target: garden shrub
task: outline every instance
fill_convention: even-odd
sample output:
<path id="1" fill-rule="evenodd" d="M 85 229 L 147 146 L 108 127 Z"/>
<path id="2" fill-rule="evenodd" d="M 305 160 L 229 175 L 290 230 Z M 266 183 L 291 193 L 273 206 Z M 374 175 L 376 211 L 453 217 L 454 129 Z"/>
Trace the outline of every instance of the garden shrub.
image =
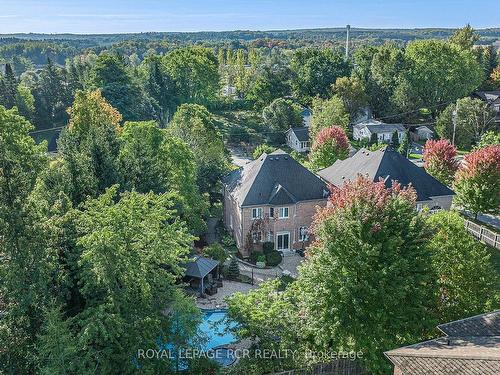
<path id="1" fill-rule="evenodd" d="M 267 265 L 272 267 L 276 266 L 281 263 L 282 259 L 282 257 L 281 253 L 275 250 L 272 251 L 267 253 L 266 256 L 266 263 Z"/>
<path id="2" fill-rule="evenodd" d="M 224 264 L 228 257 L 228 255 L 226 251 L 220 243 L 213 243 L 203 249 L 203 254 L 211 258 L 220 262 L 220 264 Z"/>
<path id="3" fill-rule="evenodd" d="M 273 251 L 274 249 L 274 242 L 264 242 L 263 245 L 263 253 L 266 254 L 267 254 Z"/>

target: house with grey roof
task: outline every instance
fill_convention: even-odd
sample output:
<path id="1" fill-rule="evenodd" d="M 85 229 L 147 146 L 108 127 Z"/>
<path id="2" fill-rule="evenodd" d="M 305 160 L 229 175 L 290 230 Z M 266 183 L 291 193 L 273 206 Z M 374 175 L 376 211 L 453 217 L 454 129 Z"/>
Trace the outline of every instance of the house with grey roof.
<path id="1" fill-rule="evenodd" d="M 284 253 L 303 248 L 309 244 L 312 239 L 308 231 L 318 207 L 326 206 L 329 191 L 325 182 L 303 166 L 282 150 L 278 150 L 269 154 L 264 153 L 259 158 L 232 172 L 223 179 L 224 192 L 224 223 L 227 230 L 232 234 L 241 253 L 244 257 L 248 257 L 253 250 L 259 250 L 265 241 L 273 242 L 275 249 Z"/>
<path id="2" fill-rule="evenodd" d="M 418 167 L 398 152 L 389 147 L 378 150 L 372 151 L 363 148 L 351 157 L 344 160 L 338 160 L 330 166 L 318 172 L 318 175 L 326 182 L 335 186 L 340 187 L 346 182 L 354 180 L 360 175 L 367 177 L 374 181 L 378 181 L 382 179 L 387 187 L 391 186 L 393 181 L 397 181 L 403 186 L 407 186 L 411 185 L 415 190 L 417 194 L 417 209 L 420 210 L 426 205 L 431 210 L 450 209 L 454 195 L 453 191 L 430 175 L 422 168 Z"/>
<path id="3" fill-rule="evenodd" d="M 466 375 L 495 375 L 500 373 L 500 310 L 444 324 L 438 325 L 438 329 L 445 335 L 437 339 L 431 340 L 385 352 L 386 357 L 394 364 L 394 375 L 453 375 L 457 374 Z"/>
<path id="4" fill-rule="evenodd" d="M 475 91 L 472 96 L 480 99 L 487 103 L 493 110 L 495 113 L 495 122 L 499 123 L 500 121 L 500 91 Z"/>
<path id="5" fill-rule="evenodd" d="M 309 127 L 298 127 L 296 128 L 291 128 L 285 133 L 287 145 L 294 150 L 300 152 L 305 152 L 310 150 L 311 143 L 309 137 Z"/>
<path id="6" fill-rule="evenodd" d="M 379 121 L 372 119 L 367 120 L 353 125 L 353 138 L 356 140 L 371 139 L 372 135 L 376 133 L 378 143 L 387 143 L 391 142 L 392 138 L 394 132 L 397 132 L 399 141 L 401 143 L 405 137 L 406 129 L 402 124 L 389 124 Z"/>

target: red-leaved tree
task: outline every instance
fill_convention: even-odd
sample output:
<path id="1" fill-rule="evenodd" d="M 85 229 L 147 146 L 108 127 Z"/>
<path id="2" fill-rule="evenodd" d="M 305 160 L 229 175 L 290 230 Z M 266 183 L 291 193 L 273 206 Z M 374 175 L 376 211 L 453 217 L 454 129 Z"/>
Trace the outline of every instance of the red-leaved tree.
<path id="1" fill-rule="evenodd" d="M 318 170 L 329 166 L 339 159 L 346 159 L 349 153 L 349 142 L 345 132 L 340 126 L 333 126 L 331 127 L 322 129 L 316 137 L 313 143 L 310 158 L 311 163 L 314 169 Z"/>
<path id="2" fill-rule="evenodd" d="M 458 168 L 458 162 L 456 159 L 457 152 L 455 146 L 445 139 L 439 140 L 429 140 L 425 143 L 423 153 L 424 162 L 424 167 L 427 172 L 441 182 L 449 186 L 453 182 L 454 176 Z"/>
<path id="3" fill-rule="evenodd" d="M 498 214 L 500 211 L 500 145 L 492 145 L 477 150 L 465 156 L 464 160 L 459 169 L 456 175 L 454 186 L 456 194 L 456 202 L 460 204 L 465 208 L 473 212 L 477 218 L 477 213 L 489 213 Z"/>

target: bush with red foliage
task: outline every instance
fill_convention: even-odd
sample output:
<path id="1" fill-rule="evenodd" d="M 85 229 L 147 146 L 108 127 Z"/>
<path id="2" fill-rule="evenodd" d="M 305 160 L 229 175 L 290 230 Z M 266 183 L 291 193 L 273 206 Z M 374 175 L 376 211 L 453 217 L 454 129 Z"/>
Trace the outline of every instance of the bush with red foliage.
<path id="1" fill-rule="evenodd" d="M 445 139 L 439 140 L 429 140 L 425 143 L 423 152 L 424 166 L 425 170 L 431 175 L 444 184 L 449 185 L 453 182 L 454 176 L 458 168 L 458 161 L 456 160 L 457 152 L 455 146 Z"/>
<path id="2" fill-rule="evenodd" d="M 349 142 L 345 132 L 341 127 L 335 126 L 322 129 L 316 137 L 313 143 L 310 158 L 313 168 L 317 170 L 328 167 L 329 166 L 339 159 L 346 159 L 349 153 Z"/>
<path id="3" fill-rule="evenodd" d="M 454 186 L 455 192 L 457 193 L 455 202 L 461 205 L 465 208 L 475 213 L 488 213 L 499 214 L 500 210 L 500 145 L 492 145 L 477 150 L 466 155 L 456 175 Z"/>

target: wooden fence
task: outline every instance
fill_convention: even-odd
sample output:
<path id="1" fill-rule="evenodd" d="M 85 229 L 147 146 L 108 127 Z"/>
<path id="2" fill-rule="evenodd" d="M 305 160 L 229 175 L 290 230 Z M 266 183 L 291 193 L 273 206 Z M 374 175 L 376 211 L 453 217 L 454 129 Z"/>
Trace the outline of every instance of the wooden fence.
<path id="1" fill-rule="evenodd" d="M 500 235 L 489 229 L 473 222 L 465 219 L 465 226 L 468 231 L 476 238 L 481 241 L 497 249 L 500 249 Z"/>
<path id="2" fill-rule="evenodd" d="M 359 363 L 350 359 L 340 359 L 330 363 L 317 365 L 310 369 L 302 369 L 292 370 L 276 373 L 270 375 L 369 375 L 359 364 Z"/>

